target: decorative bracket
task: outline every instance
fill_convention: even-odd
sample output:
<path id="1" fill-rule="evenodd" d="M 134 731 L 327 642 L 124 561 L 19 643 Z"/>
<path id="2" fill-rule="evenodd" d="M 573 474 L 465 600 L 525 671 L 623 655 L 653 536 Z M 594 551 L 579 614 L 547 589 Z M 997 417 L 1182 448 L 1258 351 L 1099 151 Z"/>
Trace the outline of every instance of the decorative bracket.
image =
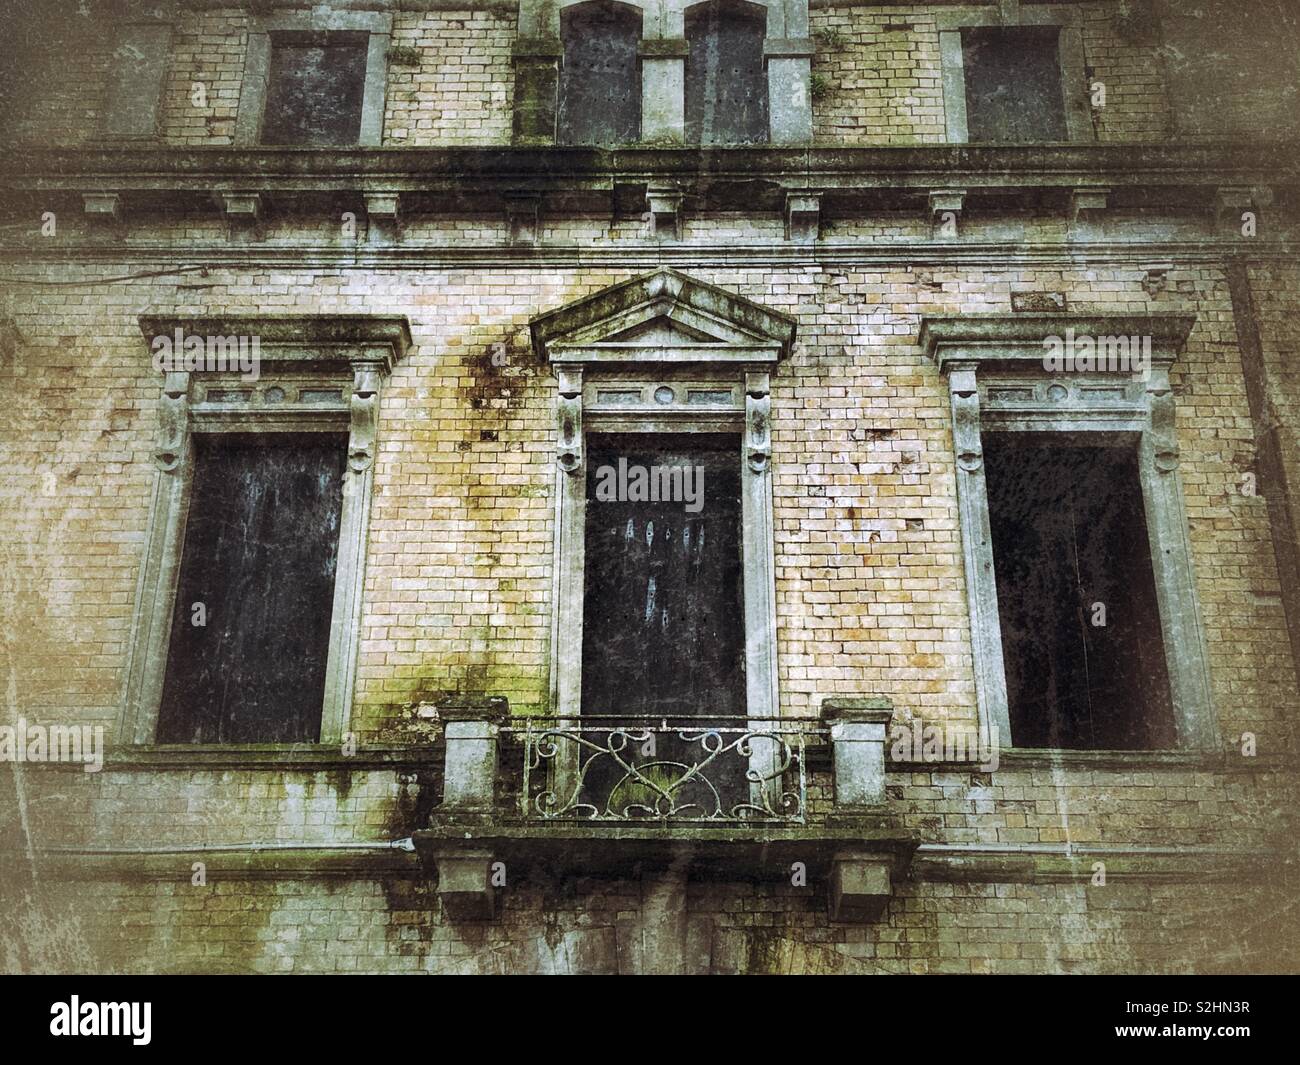
<path id="1" fill-rule="evenodd" d="M 582 445 L 582 370 L 578 368 L 559 368 L 557 372 L 559 379 L 559 394 L 557 411 L 559 434 L 557 461 L 561 470 L 567 474 L 573 474 L 580 470 L 583 462 Z"/>
<path id="2" fill-rule="evenodd" d="M 94 221 L 116 224 L 122 222 L 120 194 L 114 192 L 108 193 L 96 192 L 82 194 L 84 214 L 90 219 Z"/>
<path id="3" fill-rule="evenodd" d="M 770 430 L 770 381 L 768 372 L 746 372 L 745 377 L 746 405 L 746 458 L 750 470 L 757 474 L 765 473 L 769 467 L 771 451 Z"/>
<path id="4" fill-rule="evenodd" d="M 786 193 L 785 206 L 785 235 L 787 240 L 800 243 L 811 243 L 816 241 L 820 234 L 820 194 L 806 191 L 796 192 L 792 191 Z"/>
<path id="5" fill-rule="evenodd" d="M 943 228 L 947 215 L 952 215 L 958 223 L 964 207 L 967 191 L 963 189 L 931 190 L 928 196 L 928 214 L 935 236 L 943 235 Z"/>
<path id="6" fill-rule="evenodd" d="M 957 467 L 969 475 L 981 472 L 983 461 L 979 394 L 976 379 L 976 364 L 954 364 L 949 372 L 949 384 L 953 424 L 954 441 Z"/>
<path id="7" fill-rule="evenodd" d="M 683 226 L 683 192 L 676 188 L 651 187 L 647 189 L 646 200 L 648 221 L 652 227 L 652 235 L 655 239 L 678 241 L 682 240 Z"/>
<path id="8" fill-rule="evenodd" d="M 1069 220 L 1072 225 L 1081 222 L 1091 221 L 1094 214 L 1103 211 L 1107 208 L 1110 190 L 1105 188 L 1081 188 L 1070 191 Z"/>
<path id="9" fill-rule="evenodd" d="M 371 240 L 398 242 L 401 238 L 400 203 L 400 192 L 380 192 L 378 193 L 366 193 L 364 198 L 367 218 L 368 230 L 367 236 Z"/>
<path id="10" fill-rule="evenodd" d="M 261 220 L 264 204 L 261 194 L 253 192 L 229 192 L 221 191 L 213 194 L 217 205 L 222 211 L 229 225 L 229 233 L 232 239 L 242 239 L 256 234 L 258 224 Z"/>
<path id="11" fill-rule="evenodd" d="M 160 471 L 167 474 L 175 473 L 180 467 L 184 458 L 189 430 L 188 402 L 190 375 L 189 371 L 169 371 L 165 375 L 159 409 L 159 441 L 154 453 L 154 463 Z"/>
<path id="12" fill-rule="evenodd" d="M 507 217 L 509 222 L 510 244 L 514 246 L 532 246 L 538 242 L 539 232 L 540 194 L 533 192 L 524 192 L 505 195 Z"/>
<path id="13" fill-rule="evenodd" d="M 1176 434 L 1176 405 L 1169 377 L 1168 364 L 1152 365 L 1146 388 L 1148 397 L 1153 465 L 1158 473 L 1167 474 L 1177 469 L 1179 462 L 1179 451 Z"/>
<path id="14" fill-rule="evenodd" d="M 381 372 L 378 365 L 359 364 L 354 367 L 354 379 L 350 405 L 350 431 L 348 449 L 348 465 L 351 472 L 359 474 L 371 468 L 375 459 L 375 446 Z"/>

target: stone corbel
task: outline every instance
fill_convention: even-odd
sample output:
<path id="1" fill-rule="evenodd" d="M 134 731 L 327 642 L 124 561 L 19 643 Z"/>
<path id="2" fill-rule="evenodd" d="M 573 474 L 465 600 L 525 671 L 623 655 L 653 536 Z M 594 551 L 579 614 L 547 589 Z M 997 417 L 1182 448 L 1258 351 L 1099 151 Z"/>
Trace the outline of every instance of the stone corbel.
<path id="1" fill-rule="evenodd" d="M 122 222 L 121 203 L 120 194 L 113 192 L 82 193 L 84 215 L 91 221 L 117 225 Z"/>
<path id="2" fill-rule="evenodd" d="M 351 473 L 360 474 L 370 469 L 375 460 L 375 447 L 381 376 L 380 370 L 377 366 L 361 364 L 355 367 L 353 387 L 350 403 L 350 430 L 348 446 L 348 466 Z"/>
<path id="3" fill-rule="evenodd" d="M 959 224 L 967 194 L 966 190 L 945 189 L 929 191 L 928 200 L 928 215 L 935 236 L 941 235 L 946 216 L 951 214 Z"/>
<path id="4" fill-rule="evenodd" d="M 746 460 L 751 471 L 758 474 L 765 473 L 769 467 L 771 453 L 770 430 L 770 391 L 769 374 L 765 372 L 747 372 L 745 376 L 746 400 Z"/>
<path id="5" fill-rule="evenodd" d="M 165 375 L 159 409 L 159 439 L 153 455 L 155 464 L 160 471 L 167 474 L 175 473 L 181 466 L 185 456 L 189 429 L 188 403 L 190 375 L 189 371 L 169 371 Z"/>
<path id="6" fill-rule="evenodd" d="M 1258 232 L 1260 210 L 1271 205 L 1273 198 L 1272 188 L 1268 187 L 1248 187 L 1235 186 L 1217 188 L 1215 204 L 1216 227 L 1219 232 L 1233 231 L 1234 235 L 1244 236 L 1245 216 L 1248 212 L 1255 215 L 1254 224 Z"/>
<path id="7" fill-rule="evenodd" d="M 658 239 L 680 241 L 682 237 L 683 225 L 682 209 L 684 194 L 677 188 L 652 187 L 647 189 L 646 199 L 647 213 L 653 229 L 653 236 Z"/>
<path id="8" fill-rule="evenodd" d="M 1168 286 L 1168 274 L 1174 268 L 1172 263 L 1146 264 L 1139 268 L 1144 270 L 1143 287 L 1148 296 L 1153 298 L 1158 294 L 1166 290 Z"/>
<path id="9" fill-rule="evenodd" d="M 1110 190 L 1102 188 L 1081 188 L 1070 191 L 1069 220 L 1072 225 L 1082 222 L 1094 221 L 1098 213 L 1107 209 Z"/>
<path id="10" fill-rule="evenodd" d="M 397 242 L 401 240 L 400 193 L 394 192 L 381 192 L 379 193 L 366 193 L 364 198 L 367 218 L 368 239 L 373 242 Z"/>
<path id="11" fill-rule="evenodd" d="M 558 445 L 557 460 L 560 468 L 564 473 L 572 475 L 580 470 L 583 464 L 582 443 L 582 369 L 558 369 L 559 391 L 557 411 L 558 427 Z"/>
<path id="12" fill-rule="evenodd" d="M 811 243 L 816 241 L 820 234 L 820 194 L 813 192 L 802 191 L 798 192 L 791 191 L 786 193 L 785 206 L 785 235 L 787 240 L 800 243 Z"/>
<path id="13" fill-rule="evenodd" d="M 509 224 L 509 238 L 511 246 L 532 246 L 538 242 L 539 232 L 540 194 L 533 192 L 509 193 L 505 196 L 507 217 Z"/>
<path id="14" fill-rule="evenodd" d="M 228 230 L 232 239 L 245 239 L 256 234 L 262 216 L 264 204 L 262 196 L 258 193 L 232 192 L 215 192 L 214 197 L 228 224 Z"/>

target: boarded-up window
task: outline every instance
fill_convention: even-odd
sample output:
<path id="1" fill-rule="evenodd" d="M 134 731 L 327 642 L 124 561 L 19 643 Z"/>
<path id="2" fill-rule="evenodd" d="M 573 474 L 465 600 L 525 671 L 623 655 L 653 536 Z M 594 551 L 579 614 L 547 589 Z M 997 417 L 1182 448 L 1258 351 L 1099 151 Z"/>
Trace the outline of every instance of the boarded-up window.
<path id="1" fill-rule="evenodd" d="M 1013 744 L 1018 747 L 1102 749 L 1150 749 L 1174 746 L 1172 701 L 1135 450 L 1130 447 L 1081 446 L 1061 439 L 1059 434 L 987 433 L 984 440 L 990 520 Z"/>
<path id="2" fill-rule="evenodd" d="M 961 31 L 969 140 L 973 142 L 1014 142 L 1068 140 L 1059 54 L 1059 30 L 1054 27 L 980 27 Z"/>
<path id="3" fill-rule="evenodd" d="M 637 51 L 642 32 L 642 18 L 639 10 L 616 2 L 584 3 L 564 9 L 560 18 L 564 57 L 559 86 L 557 141 L 569 144 L 614 144 L 636 141 L 640 135 L 642 93 Z"/>
<path id="4" fill-rule="evenodd" d="M 347 437 L 341 434 L 205 434 L 195 437 L 195 466 L 157 734 L 159 743 L 315 742 L 319 737 L 333 599 Z"/>
<path id="5" fill-rule="evenodd" d="M 366 74 L 369 34 L 358 32 L 330 33 L 273 33 L 261 142 L 276 145 L 335 146 L 355 145 L 359 139 Z"/>
<path id="6" fill-rule="evenodd" d="M 686 11 L 685 32 L 689 47 L 685 76 L 685 125 L 687 142 L 703 144 L 738 144 L 766 142 L 769 138 L 768 89 L 763 53 L 766 24 L 766 8 L 733 0 L 711 0 Z"/>

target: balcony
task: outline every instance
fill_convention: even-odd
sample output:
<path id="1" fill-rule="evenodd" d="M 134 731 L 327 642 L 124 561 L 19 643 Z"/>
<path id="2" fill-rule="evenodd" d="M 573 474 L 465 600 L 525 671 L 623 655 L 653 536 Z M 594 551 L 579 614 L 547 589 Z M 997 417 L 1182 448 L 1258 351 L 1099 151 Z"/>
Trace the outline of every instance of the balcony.
<path id="1" fill-rule="evenodd" d="M 512 878 L 539 868 L 550 877 L 633 878 L 671 869 L 695 879 L 770 879 L 825 892 L 833 920 L 872 920 L 884 909 L 896 879 L 906 871 L 917 842 L 892 819 L 884 801 L 885 740 L 892 709 L 880 699 L 827 699 L 820 720 L 680 717 L 637 718 L 594 716 L 565 719 L 509 716 L 505 700 L 488 698 L 444 704 L 437 709 L 444 726 L 445 778 L 443 802 L 413 839 L 423 862 L 438 878 L 438 892 L 449 914 L 468 920 L 494 917 L 498 892 Z"/>

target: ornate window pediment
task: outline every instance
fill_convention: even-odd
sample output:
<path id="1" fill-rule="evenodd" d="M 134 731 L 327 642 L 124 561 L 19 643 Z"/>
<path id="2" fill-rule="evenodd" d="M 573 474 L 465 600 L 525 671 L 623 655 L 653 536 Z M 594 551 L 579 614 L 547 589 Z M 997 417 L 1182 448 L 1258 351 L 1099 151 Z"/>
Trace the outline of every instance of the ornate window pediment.
<path id="1" fill-rule="evenodd" d="M 796 333 L 794 320 L 735 294 L 670 269 L 663 269 L 618 285 L 532 320 L 533 347 L 540 358 L 556 366 L 571 364 L 631 365 L 648 362 L 684 365 L 775 365 L 789 354 Z"/>

